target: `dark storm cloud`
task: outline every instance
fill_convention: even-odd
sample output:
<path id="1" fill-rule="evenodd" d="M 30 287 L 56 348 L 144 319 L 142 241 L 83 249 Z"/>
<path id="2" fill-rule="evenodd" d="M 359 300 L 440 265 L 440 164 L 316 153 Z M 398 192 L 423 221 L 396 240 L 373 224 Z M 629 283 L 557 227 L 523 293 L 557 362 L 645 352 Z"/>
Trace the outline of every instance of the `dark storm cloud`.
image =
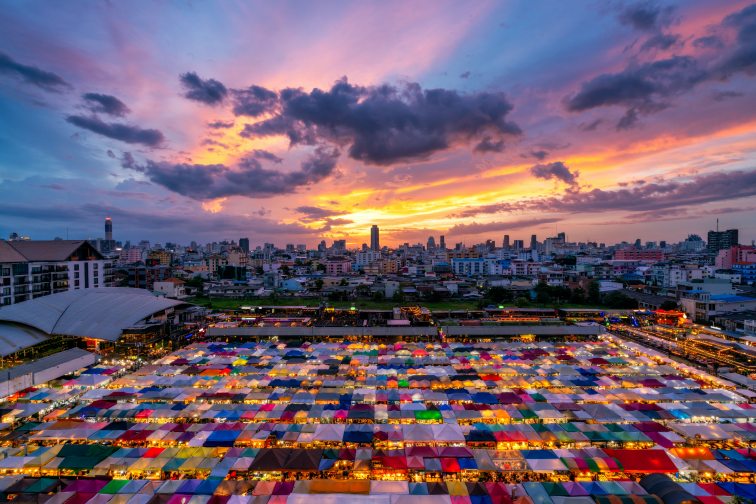
<path id="1" fill-rule="evenodd" d="M 122 117 L 128 114 L 130 110 L 124 103 L 114 96 L 105 94 L 95 93 L 85 93 L 82 96 L 88 109 L 93 112 L 98 113 L 102 113 L 117 117 Z"/>
<path id="2" fill-rule="evenodd" d="M 242 116 L 257 117 L 266 113 L 272 112 L 277 107 L 278 99 L 278 94 L 261 86 L 253 85 L 246 89 L 233 90 L 233 113 L 238 116 Z"/>
<path id="3" fill-rule="evenodd" d="M 113 139 L 132 144 L 141 144 L 150 147 L 156 147 L 163 143 L 164 139 L 163 135 L 159 130 L 151 129 L 143 129 L 136 126 L 117 123 L 107 123 L 94 116 L 90 117 L 71 115 L 66 118 L 66 121 L 76 126 Z"/>
<path id="4" fill-rule="evenodd" d="M 198 200 L 212 199 L 233 196 L 242 196 L 262 198 L 285 194 L 294 193 L 298 188 L 321 181 L 333 172 L 339 155 L 338 150 L 319 147 L 315 152 L 303 161 L 298 170 L 287 172 L 263 168 L 259 161 L 251 156 L 241 160 L 234 168 L 221 164 L 206 165 L 183 163 L 172 163 L 148 161 L 143 165 L 135 164 L 132 159 L 128 162 L 123 162 L 123 166 L 143 173 L 152 182 L 179 194 Z"/>
<path id="5" fill-rule="evenodd" d="M 26 83 L 36 86 L 48 91 L 59 91 L 63 89 L 72 87 L 62 78 L 54 73 L 43 70 L 37 67 L 23 64 L 16 61 L 7 54 L 0 52 L 0 73 L 22 79 Z"/>
<path id="6" fill-rule="evenodd" d="M 246 137 L 258 137 L 270 135 L 287 135 L 291 144 L 313 144 L 326 142 L 341 146 L 348 146 L 348 153 L 351 158 L 374 164 L 384 165 L 403 160 L 421 159 L 448 148 L 457 142 L 481 142 L 488 136 L 492 145 L 506 135 L 516 135 L 520 133 L 519 127 L 506 119 L 512 107 L 503 94 L 486 92 L 465 94 L 443 89 L 423 89 L 416 83 L 365 87 L 352 85 L 345 78 L 336 82 L 330 90 L 315 89 L 308 93 L 300 89 L 287 88 L 280 92 L 278 109 L 273 117 L 255 124 L 246 125 L 242 135 Z"/>
<path id="7" fill-rule="evenodd" d="M 668 26 L 672 21 L 672 14 L 675 7 L 662 7 L 654 2 L 647 1 L 645 2 L 639 2 L 622 8 L 619 14 L 619 19 L 621 23 L 632 27 L 640 31 L 656 31 Z"/>
<path id="8" fill-rule="evenodd" d="M 558 222 L 563 219 L 557 218 L 542 218 L 538 219 L 529 219 L 520 221 L 500 222 L 482 223 L 458 224 L 448 229 L 447 233 L 451 235 L 473 235 L 501 231 L 516 230 L 526 228 L 532 228 L 536 226 Z"/>
<path id="9" fill-rule="evenodd" d="M 265 150 L 260 149 L 256 149 L 252 151 L 252 156 L 257 159 L 269 161 L 278 164 L 282 163 L 283 159 L 275 154 Z"/>
<path id="10" fill-rule="evenodd" d="M 188 72 L 180 75 L 180 81 L 185 90 L 184 97 L 191 100 L 196 101 L 210 105 L 216 105 L 222 102 L 229 92 L 222 83 L 214 79 L 209 79 L 203 80 L 194 72 Z"/>
<path id="11" fill-rule="evenodd" d="M 558 161 L 547 164 L 539 164 L 532 167 L 530 171 L 532 175 L 538 178 L 549 180 L 554 179 L 560 180 L 566 184 L 573 186 L 577 184 L 578 171 L 573 173 L 562 161 Z"/>
<path id="12" fill-rule="evenodd" d="M 207 127 L 214 129 L 225 129 L 230 128 L 234 126 L 234 121 L 226 121 L 216 120 L 218 121 L 214 121 L 207 123 Z"/>
<path id="13" fill-rule="evenodd" d="M 620 211 L 643 212 L 663 210 L 672 208 L 689 207 L 720 201 L 727 201 L 756 196 L 756 170 L 746 171 L 717 172 L 699 176 L 687 181 L 675 181 L 637 184 L 633 187 L 610 190 L 596 189 L 589 191 L 572 191 L 558 197 L 539 198 L 510 203 L 500 203 L 465 209 L 457 216 L 464 217 L 472 217 L 478 215 L 525 211 L 580 213 L 592 213 L 606 211 Z"/>

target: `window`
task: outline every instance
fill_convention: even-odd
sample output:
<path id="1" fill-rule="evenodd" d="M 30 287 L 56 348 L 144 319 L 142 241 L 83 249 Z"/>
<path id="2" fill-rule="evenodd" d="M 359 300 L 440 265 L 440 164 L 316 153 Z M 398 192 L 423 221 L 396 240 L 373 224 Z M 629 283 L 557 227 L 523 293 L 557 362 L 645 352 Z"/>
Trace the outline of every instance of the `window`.
<path id="1" fill-rule="evenodd" d="M 75 264 L 74 266 L 74 270 L 77 271 L 79 270 L 79 264 Z"/>

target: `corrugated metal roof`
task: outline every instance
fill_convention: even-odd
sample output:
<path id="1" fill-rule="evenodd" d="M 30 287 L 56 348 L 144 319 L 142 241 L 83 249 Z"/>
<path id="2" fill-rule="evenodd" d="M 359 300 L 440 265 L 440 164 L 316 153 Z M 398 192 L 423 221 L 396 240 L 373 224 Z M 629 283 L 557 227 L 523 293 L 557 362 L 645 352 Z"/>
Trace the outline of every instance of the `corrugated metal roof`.
<path id="1" fill-rule="evenodd" d="M 0 356 L 4 357 L 23 349 L 45 341 L 48 336 L 43 332 L 35 328 L 21 324 L 0 322 Z"/>
<path id="2" fill-rule="evenodd" d="M 130 288 L 100 288 L 64 292 L 0 308 L 0 322 L 15 322 L 35 328 L 48 334 L 56 334 L 80 337 L 89 337 L 113 341 L 119 338 L 123 330 L 156 313 L 184 303 L 181 301 L 154 296 L 150 291 Z"/>
<path id="3" fill-rule="evenodd" d="M 2 373 L 2 378 L 11 379 L 24 374 L 40 372 L 86 355 L 94 355 L 85 350 L 78 348 L 73 348 L 50 355 L 31 362 L 10 368 Z"/>

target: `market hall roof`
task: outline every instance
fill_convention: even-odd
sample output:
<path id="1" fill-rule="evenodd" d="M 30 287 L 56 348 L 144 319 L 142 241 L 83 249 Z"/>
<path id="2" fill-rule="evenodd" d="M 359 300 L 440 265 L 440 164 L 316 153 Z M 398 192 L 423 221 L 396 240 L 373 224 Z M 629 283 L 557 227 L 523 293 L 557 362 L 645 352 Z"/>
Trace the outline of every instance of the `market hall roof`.
<path id="1" fill-rule="evenodd" d="M 41 332 L 48 336 L 53 334 L 80 337 L 89 337 L 111 341 L 116 341 L 121 335 L 123 329 L 130 327 L 151 316 L 162 311 L 185 303 L 181 301 L 154 296 L 150 291 L 131 288 L 99 288 L 77 290 L 51 295 L 0 308 L 0 354 L 6 355 L 15 351 L 9 347 L 13 342 L 2 336 L 7 332 L 17 334 L 20 326 L 31 328 L 35 338 L 30 338 L 29 342 L 33 345 Z"/>

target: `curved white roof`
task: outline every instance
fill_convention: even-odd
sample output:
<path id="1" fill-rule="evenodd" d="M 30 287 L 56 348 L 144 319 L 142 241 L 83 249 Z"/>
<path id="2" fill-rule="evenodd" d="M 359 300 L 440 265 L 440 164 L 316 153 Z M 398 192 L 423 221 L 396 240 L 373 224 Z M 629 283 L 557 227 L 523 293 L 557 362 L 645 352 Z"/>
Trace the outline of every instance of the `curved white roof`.
<path id="1" fill-rule="evenodd" d="M 32 300 L 0 308 L 0 333 L 5 322 L 13 322 L 35 328 L 49 335 L 54 334 L 81 337 L 87 337 L 115 341 L 120 337 L 123 329 L 130 327 L 158 312 L 185 303 L 181 301 L 154 296 L 150 291 L 131 288 L 99 288 L 70 291 L 42 297 Z"/>

